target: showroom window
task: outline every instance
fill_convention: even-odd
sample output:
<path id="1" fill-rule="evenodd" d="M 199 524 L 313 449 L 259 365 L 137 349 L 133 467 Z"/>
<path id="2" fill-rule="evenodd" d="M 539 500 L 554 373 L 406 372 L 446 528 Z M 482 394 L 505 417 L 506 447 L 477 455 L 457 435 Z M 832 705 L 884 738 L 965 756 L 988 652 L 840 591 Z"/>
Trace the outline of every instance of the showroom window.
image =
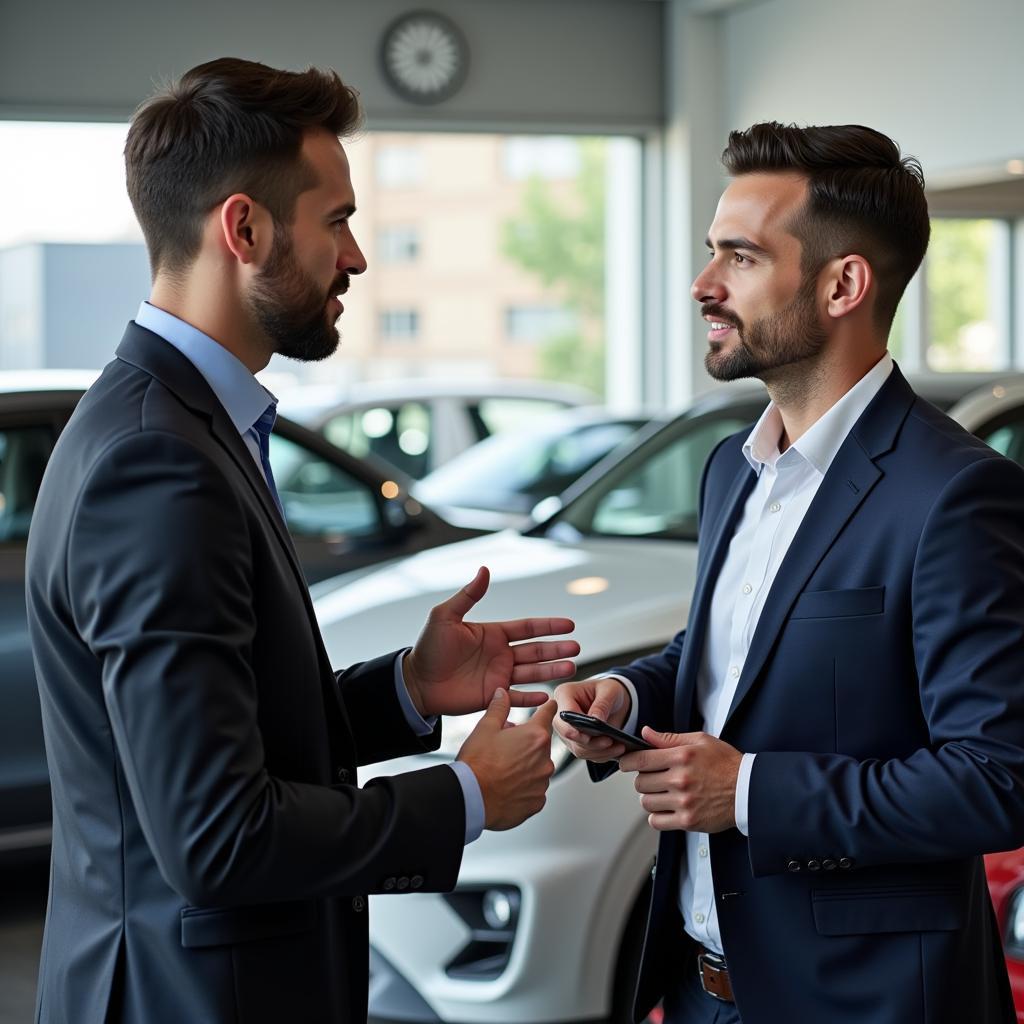
<path id="1" fill-rule="evenodd" d="M 406 188 L 420 185 L 424 177 L 424 162 L 422 149 L 415 146 L 398 144 L 382 146 L 376 152 L 376 179 L 378 184 L 385 188 Z"/>
<path id="2" fill-rule="evenodd" d="M 519 306 L 506 309 L 506 334 L 509 340 L 515 342 L 541 342 L 559 335 L 570 334 L 578 329 L 578 319 L 572 310 L 554 306 Z"/>
<path id="3" fill-rule="evenodd" d="M 407 225 L 383 227 L 378 233 L 377 240 L 377 257 L 380 262 L 390 264 L 410 263 L 416 261 L 419 254 L 419 233 L 416 227 Z"/>
<path id="4" fill-rule="evenodd" d="M 386 309 L 381 312 L 380 319 L 380 326 L 382 337 L 388 340 L 397 341 L 408 341 L 415 340 L 419 332 L 419 315 L 416 309 Z"/>

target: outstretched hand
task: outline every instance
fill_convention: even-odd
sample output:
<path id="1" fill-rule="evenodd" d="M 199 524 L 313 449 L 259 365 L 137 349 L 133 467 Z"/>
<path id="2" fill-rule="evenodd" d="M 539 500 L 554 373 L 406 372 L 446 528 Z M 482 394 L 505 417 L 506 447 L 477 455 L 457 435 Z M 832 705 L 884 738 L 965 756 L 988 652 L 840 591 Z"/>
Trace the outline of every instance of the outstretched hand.
<path id="1" fill-rule="evenodd" d="M 407 688 L 420 713 L 427 717 L 440 714 L 466 714 L 487 707 L 495 690 L 516 685 L 556 681 L 570 677 L 576 672 L 574 662 L 566 660 L 579 654 L 579 644 L 568 640 L 527 642 L 542 637 L 569 633 L 576 627 L 568 618 L 534 618 L 484 623 L 464 622 L 464 618 L 489 589 L 489 570 L 482 566 L 472 581 L 449 599 L 434 607 L 412 651 L 407 655 L 403 667 Z M 549 698 L 546 692 L 508 690 L 512 706 L 531 707 L 542 705 Z"/>

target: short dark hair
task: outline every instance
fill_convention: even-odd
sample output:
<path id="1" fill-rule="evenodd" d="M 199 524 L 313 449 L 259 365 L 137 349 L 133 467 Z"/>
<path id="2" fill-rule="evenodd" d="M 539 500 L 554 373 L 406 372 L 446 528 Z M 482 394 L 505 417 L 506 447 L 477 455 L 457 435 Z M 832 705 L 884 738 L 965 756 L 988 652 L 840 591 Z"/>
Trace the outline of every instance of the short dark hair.
<path id="1" fill-rule="evenodd" d="M 321 129 L 342 137 L 351 135 L 360 125 L 359 95 L 333 72 L 313 68 L 295 73 L 236 58 L 220 58 L 190 69 L 175 83 L 141 105 L 133 116 L 125 148 L 128 193 L 145 237 L 152 270 L 178 273 L 188 268 L 199 252 L 203 223 L 212 209 L 235 191 L 247 193 L 269 210 L 276 225 L 292 221 L 297 195 L 317 183 L 312 169 L 299 156 L 305 133 Z"/>
<path id="2" fill-rule="evenodd" d="M 802 267 L 805 274 L 817 273 L 831 257 L 855 253 L 866 258 L 873 268 L 878 286 L 876 320 L 887 331 L 906 286 L 920 265 L 928 245 L 930 228 L 922 167 L 914 157 L 902 156 L 896 142 L 876 130 L 858 125 L 800 127 L 768 121 L 731 133 L 721 161 L 732 176 L 758 172 L 795 172 L 807 178 L 808 201 L 787 228 L 802 242 Z"/>

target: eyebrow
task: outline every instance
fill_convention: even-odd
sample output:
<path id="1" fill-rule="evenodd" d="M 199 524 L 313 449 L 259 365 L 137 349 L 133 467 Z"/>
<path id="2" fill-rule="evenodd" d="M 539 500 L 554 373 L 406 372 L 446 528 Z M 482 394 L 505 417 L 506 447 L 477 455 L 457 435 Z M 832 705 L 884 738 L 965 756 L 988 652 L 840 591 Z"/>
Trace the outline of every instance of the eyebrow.
<path id="1" fill-rule="evenodd" d="M 705 240 L 705 244 L 709 249 L 732 250 L 744 250 L 764 257 L 771 258 L 771 252 L 744 237 L 720 239 L 717 243 L 713 243 L 709 235 Z"/>

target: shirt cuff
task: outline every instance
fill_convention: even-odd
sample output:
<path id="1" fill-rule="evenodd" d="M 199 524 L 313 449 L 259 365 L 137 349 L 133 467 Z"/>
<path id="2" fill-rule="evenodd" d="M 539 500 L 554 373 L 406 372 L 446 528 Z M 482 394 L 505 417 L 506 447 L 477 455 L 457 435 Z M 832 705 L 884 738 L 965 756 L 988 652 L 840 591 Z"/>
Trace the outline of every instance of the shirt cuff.
<path id="1" fill-rule="evenodd" d="M 756 755 L 751 753 L 744 753 L 742 757 L 737 779 L 734 809 L 737 829 L 745 836 L 749 836 L 748 805 L 750 783 L 753 763 Z"/>
<path id="2" fill-rule="evenodd" d="M 629 716 L 621 728 L 624 731 L 632 735 L 636 735 L 636 729 L 638 718 L 638 705 L 637 694 L 633 683 L 625 677 L 614 673 L 606 673 L 590 678 L 610 678 L 615 679 L 621 683 L 626 689 L 629 694 L 631 701 L 631 710 Z"/>
<path id="3" fill-rule="evenodd" d="M 464 843 L 468 845 L 477 839 L 483 833 L 485 822 L 485 811 L 482 795 L 478 781 L 473 771 L 467 763 L 456 761 L 450 764 L 458 779 L 463 792 L 466 814 L 466 822 Z"/>
<path id="4" fill-rule="evenodd" d="M 417 710 L 408 692 L 402 668 L 404 657 L 412 648 L 407 648 L 398 654 L 395 663 L 395 681 L 398 700 L 407 723 L 414 734 L 418 736 L 428 735 L 434 731 L 437 721 L 437 716 L 432 716 L 428 719 L 424 719 Z"/>

